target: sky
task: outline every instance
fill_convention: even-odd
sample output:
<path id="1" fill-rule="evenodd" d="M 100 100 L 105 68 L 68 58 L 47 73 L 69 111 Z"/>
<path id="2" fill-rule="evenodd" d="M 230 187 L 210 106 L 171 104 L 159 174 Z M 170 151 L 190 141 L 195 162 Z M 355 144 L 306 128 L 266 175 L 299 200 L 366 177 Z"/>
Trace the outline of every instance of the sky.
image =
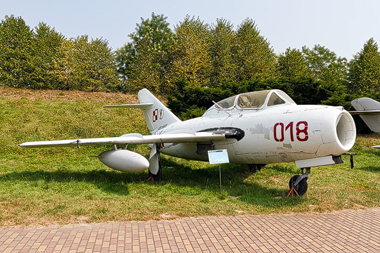
<path id="1" fill-rule="evenodd" d="M 21 16 L 29 27 L 34 28 L 41 22 L 46 23 L 67 38 L 74 38 L 85 34 L 92 38 L 102 38 L 108 41 L 110 47 L 115 50 L 130 41 L 128 35 L 135 31 L 136 25 L 141 23 L 141 18 L 149 19 L 153 11 L 157 16 L 163 14 L 172 29 L 188 16 L 198 18 L 208 24 L 215 24 L 217 19 L 225 19 L 231 22 L 235 30 L 247 18 L 253 19 L 262 36 L 267 39 L 276 54 L 284 53 L 287 48 L 292 48 L 300 49 L 304 46 L 311 48 L 318 44 L 325 47 L 334 52 L 340 57 L 345 57 L 349 60 L 362 49 L 364 44 L 372 37 L 378 44 L 380 40 L 380 0 L 321 0 L 317 1 L 305 0 L 193 0 L 189 1 L 175 0 L 133 0 L 75 0 L 58 1 L 54 0 L 1 0 L 0 15 L 2 21 L 7 15 Z"/>

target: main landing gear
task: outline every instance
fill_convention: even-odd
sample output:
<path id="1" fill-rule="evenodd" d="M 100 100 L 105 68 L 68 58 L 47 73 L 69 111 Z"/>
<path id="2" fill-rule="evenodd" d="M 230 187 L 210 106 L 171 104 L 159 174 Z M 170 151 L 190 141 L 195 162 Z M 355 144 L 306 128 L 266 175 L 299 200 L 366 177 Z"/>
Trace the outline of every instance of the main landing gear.
<path id="1" fill-rule="evenodd" d="M 152 173 L 149 170 L 149 176 L 147 180 L 148 181 L 157 181 L 155 182 L 161 181 L 162 177 L 162 169 L 160 161 L 158 165 L 159 167 L 159 169 L 156 175 Z"/>
<path id="2" fill-rule="evenodd" d="M 261 168 L 262 168 L 267 164 L 248 164 L 249 169 L 251 173 L 253 173 L 257 172 L 261 170 Z"/>
<path id="3" fill-rule="evenodd" d="M 302 175 L 295 175 L 292 177 L 291 178 L 289 182 L 289 187 L 290 189 L 287 194 L 287 197 L 292 196 L 292 197 L 297 196 L 301 196 L 306 193 L 306 192 L 308 188 L 307 179 L 308 181 L 310 170 L 311 170 L 309 166 L 308 168 L 301 168 Z M 304 169 L 306 169 L 305 173 L 304 170 Z"/>
<path id="4" fill-rule="evenodd" d="M 154 144 L 152 148 L 149 160 L 150 164 L 149 169 L 149 178 L 146 180 L 149 181 L 160 181 L 162 177 L 162 167 L 160 161 L 160 153 L 161 143 L 156 143 L 158 144 Z"/>

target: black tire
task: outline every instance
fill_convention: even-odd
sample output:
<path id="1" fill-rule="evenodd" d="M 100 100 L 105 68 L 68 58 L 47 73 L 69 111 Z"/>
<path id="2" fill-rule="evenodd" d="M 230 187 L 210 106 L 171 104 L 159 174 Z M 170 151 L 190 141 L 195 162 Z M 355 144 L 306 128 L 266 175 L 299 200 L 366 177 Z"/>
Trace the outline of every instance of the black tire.
<path id="1" fill-rule="evenodd" d="M 254 173 L 260 171 L 262 167 L 263 167 L 267 164 L 248 164 L 249 169 L 251 173 Z"/>
<path id="2" fill-rule="evenodd" d="M 307 179 L 305 178 L 301 180 L 298 185 L 294 186 L 294 188 L 300 196 L 304 195 L 306 192 L 308 188 Z M 289 188 L 291 189 L 296 181 L 300 175 L 295 175 L 290 179 L 289 184 Z"/>
<path id="3" fill-rule="evenodd" d="M 162 177 L 162 168 L 160 162 L 159 164 L 159 169 L 157 174 L 156 175 L 152 174 L 149 170 L 149 177 L 152 177 L 154 181 L 158 182 L 161 181 Z"/>

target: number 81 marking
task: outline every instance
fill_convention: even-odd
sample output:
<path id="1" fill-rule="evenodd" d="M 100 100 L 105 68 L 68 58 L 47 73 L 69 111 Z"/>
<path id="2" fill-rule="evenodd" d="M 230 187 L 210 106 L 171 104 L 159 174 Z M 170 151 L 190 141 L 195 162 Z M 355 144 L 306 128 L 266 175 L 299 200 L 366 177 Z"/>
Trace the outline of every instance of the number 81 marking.
<path id="1" fill-rule="evenodd" d="M 281 123 L 276 123 L 274 126 L 274 139 L 275 141 L 280 142 L 284 141 L 285 136 L 285 132 L 289 132 L 290 138 L 290 139 L 293 143 L 294 139 L 294 122 L 290 122 L 288 125 L 284 126 L 284 124 L 280 122 Z M 301 142 L 309 140 L 308 139 L 308 123 L 305 121 L 300 121 L 296 124 L 295 131 L 296 139 Z"/>

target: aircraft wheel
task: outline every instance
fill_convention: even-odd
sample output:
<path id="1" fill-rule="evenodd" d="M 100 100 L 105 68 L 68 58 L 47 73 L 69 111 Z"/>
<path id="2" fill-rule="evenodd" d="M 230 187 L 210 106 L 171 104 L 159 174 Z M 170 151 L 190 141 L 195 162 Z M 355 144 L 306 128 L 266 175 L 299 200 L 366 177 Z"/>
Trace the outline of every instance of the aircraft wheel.
<path id="1" fill-rule="evenodd" d="M 149 177 L 148 180 L 152 179 L 152 181 L 161 181 L 162 177 L 162 168 L 160 162 L 159 165 L 159 169 L 157 174 L 156 175 L 152 174 L 148 169 L 149 173 Z"/>
<path id="2" fill-rule="evenodd" d="M 292 189 L 293 187 L 293 185 L 295 190 L 296 190 L 299 196 L 301 196 L 305 194 L 308 188 L 307 179 L 307 178 L 302 179 L 298 184 L 298 185 L 294 186 L 294 184 L 295 183 L 297 179 L 300 175 L 295 175 L 290 179 L 289 184 L 289 188 Z"/>
<path id="3" fill-rule="evenodd" d="M 248 164 L 249 169 L 251 173 L 254 173 L 260 171 L 262 167 L 263 167 L 267 164 Z"/>

